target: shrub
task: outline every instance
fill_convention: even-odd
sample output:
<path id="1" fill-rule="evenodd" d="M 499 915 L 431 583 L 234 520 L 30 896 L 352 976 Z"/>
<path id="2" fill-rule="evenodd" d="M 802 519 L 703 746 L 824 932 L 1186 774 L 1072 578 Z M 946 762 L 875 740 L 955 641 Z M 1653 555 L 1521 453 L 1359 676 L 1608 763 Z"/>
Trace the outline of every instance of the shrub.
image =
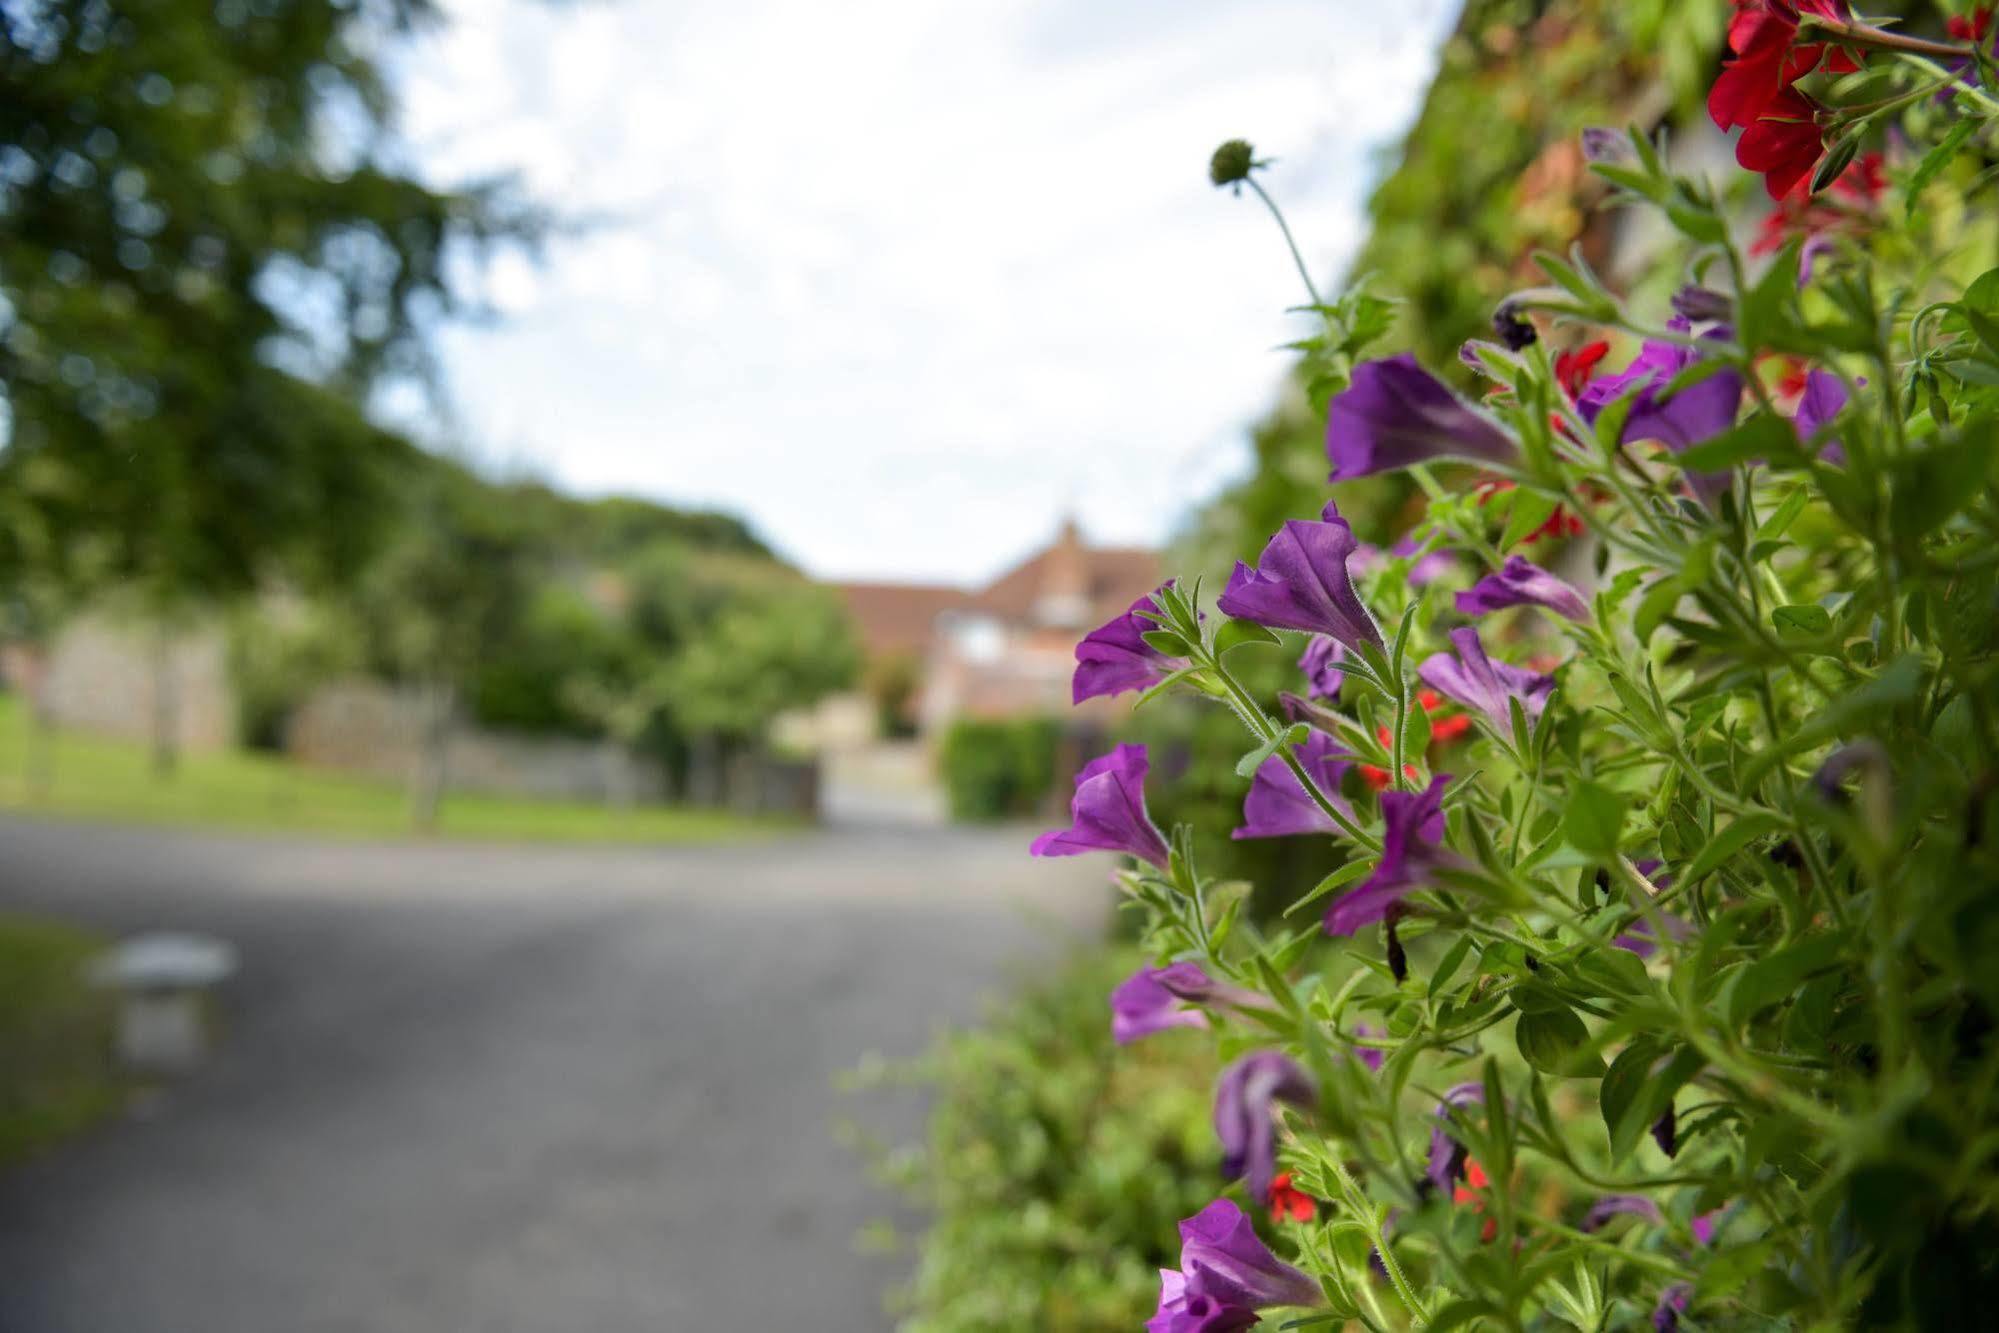
<path id="1" fill-rule="evenodd" d="M 1044 808 L 1057 780 L 1056 771 L 1063 734 L 1060 723 L 1048 718 L 1027 718 L 994 721 L 965 719 L 953 723 L 943 739 L 939 760 L 953 818 L 970 821 L 1027 816 Z"/>
<path id="2" fill-rule="evenodd" d="M 1406 472 L 1428 501 L 1411 550 L 1361 568 L 1352 531 L 1331 502 L 1318 521 L 1291 522 L 1209 602 L 1198 580 L 1166 583 L 1146 608 L 1091 635 L 1119 678 L 1221 707 L 1246 732 L 1244 833 L 1318 845 L 1325 874 L 1267 924 L 1248 919 L 1187 825 L 1164 834 L 1146 814 L 1147 751 L 1121 745 L 1077 785 L 1072 823 L 1035 844 L 1044 856 L 1111 851 L 1151 961 L 1112 1000 L 1133 1033 L 1206 1016 L 1219 1058 L 1216 1126 L 1230 1174 L 1244 1184 L 1183 1222 L 1179 1270 L 1163 1274 L 1153 1333 L 1246 1328 L 1267 1308 L 1307 1311 L 1285 1327 L 1460 1328 L 1966 1326 L 1999 1294 L 1995 1008 L 1999 1000 L 1999 270 L 1960 272 L 1964 193 L 1990 180 L 1958 159 L 1999 121 L 1986 29 L 1959 14 L 1946 42 L 1872 26 L 1827 3 L 1743 5 L 1712 105 L 1775 200 L 1751 263 L 1714 188 L 1675 173 L 1649 137 L 1590 132 L 1583 151 L 1622 207 L 1654 209 L 1686 263 L 1672 315 L 1611 293 L 1577 255 L 1537 257 L 1548 283 L 1511 297 L 1463 357 L 1488 383 L 1474 405 L 1408 355 L 1363 359 L 1389 323 L 1365 291 L 1309 303 L 1322 331 L 1300 344 L 1328 393 L 1326 443 L 1333 481 Z M 1528 539 L 1551 529 L 1583 538 L 1588 561 L 1565 577 L 1528 559 Z M 1300 669 L 1273 701 L 1236 664 L 1277 648 Z M 1414 576 L 1425 553 L 1446 549 L 1477 569 L 1470 587 Z M 1229 145 L 1215 179 L 1240 188 L 1260 165 L 1245 145 Z M 1641 343 L 1619 371 L 1599 333 Z M 1468 491 L 1444 486 L 1443 462 L 1474 468 Z"/>
<path id="3" fill-rule="evenodd" d="M 993 1015 L 986 1029 L 947 1036 L 926 1059 L 901 1073 L 935 1091 L 927 1140 L 921 1149 L 886 1159 L 884 1177 L 930 1215 L 915 1276 L 898 1297 L 904 1333 L 1119 1333 L 1136 1327 L 1151 1307 L 1158 1268 L 1173 1261 L 1176 1221 L 1208 1198 L 1217 1161 L 1207 1123 L 1210 1058 L 1191 1032 L 1118 1055 L 1101 1001 L 1104 989 L 1136 956 L 1119 954 L 1078 961 L 1054 982 L 1029 991 Z"/>

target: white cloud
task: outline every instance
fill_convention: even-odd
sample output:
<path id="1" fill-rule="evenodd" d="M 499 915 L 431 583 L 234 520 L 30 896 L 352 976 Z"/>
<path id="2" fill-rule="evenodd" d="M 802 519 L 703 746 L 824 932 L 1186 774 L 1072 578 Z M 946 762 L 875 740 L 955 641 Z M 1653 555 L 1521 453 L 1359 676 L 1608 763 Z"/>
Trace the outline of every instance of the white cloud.
<path id="1" fill-rule="evenodd" d="M 1356 241 L 1371 152 L 1412 113 L 1448 13 L 1445 0 L 1400 4 L 1177 0 L 842 0 L 641 0 L 553 7 L 517 0 L 450 0 L 453 25 L 405 59 L 406 133 L 441 180 L 512 166 L 557 207 L 613 221 L 553 247 L 544 271 L 493 274 L 488 291 L 512 321 L 449 334 L 445 351 L 459 403 L 477 438 L 581 490 L 627 490 L 742 511 L 775 543 L 821 574 L 981 577 L 1043 538 L 1067 507 L 1101 540 L 1152 541 L 1241 457 L 1240 431 L 1269 404 L 1298 279 L 1261 208 L 1208 188 L 1204 161 L 1217 141 L 1240 134 L 1282 160 L 1270 176 L 1317 271 L 1334 274 Z"/>

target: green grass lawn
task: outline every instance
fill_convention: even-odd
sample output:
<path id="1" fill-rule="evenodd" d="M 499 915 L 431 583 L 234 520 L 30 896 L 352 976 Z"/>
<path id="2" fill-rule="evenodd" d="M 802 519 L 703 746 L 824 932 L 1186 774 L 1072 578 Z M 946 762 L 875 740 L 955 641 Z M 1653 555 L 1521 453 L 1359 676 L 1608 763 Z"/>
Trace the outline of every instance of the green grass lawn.
<path id="1" fill-rule="evenodd" d="M 299 832 L 360 837 L 399 837 L 413 834 L 407 794 L 400 784 L 309 769 L 272 755 L 247 752 L 184 755 L 173 778 L 155 779 L 146 746 L 67 730 L 56 737 L 53 780 L 45 791 L 33 791 L 28 780 L 28 718 L 19 697 L 0 695 L 0 809 L 117 822 Z M 438 835 L 468 839 L 644 843 L 707 841 L 766 835 L 796 827 L 790 820 L 747 818 L 722 811 L 643 806 L 624 812 L 593 804 L 471 795 L 449 795 L 441 806 Z"/>
<path id="2" fill-rule="evenodd" d="M 84 1128 L 116 1108 L 123 1092 L 111 1066 L 110 1043 L 112 1012 L 109 997 L 85 983 L 82 967 L 107 944 L 100 937 L 70 926 L 31 917 L 0 913 L 0 1167 L 11 1165 Z"/>

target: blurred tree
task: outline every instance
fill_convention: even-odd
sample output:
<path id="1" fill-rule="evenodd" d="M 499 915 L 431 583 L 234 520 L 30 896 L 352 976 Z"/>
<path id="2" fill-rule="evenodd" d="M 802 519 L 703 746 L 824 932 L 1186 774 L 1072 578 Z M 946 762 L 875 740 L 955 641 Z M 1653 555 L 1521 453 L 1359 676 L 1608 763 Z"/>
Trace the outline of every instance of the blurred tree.
<path id="1" fill-rule="evenodd" d="M 369 656 L 386 675 L 416 688 L 419 697 L 420 761 L 412 778 L 412 816 L 419 829 L 433 828 L 447 775 L 449 735 L 463 696 L 492 647 L 509 632 L 526 601 L 532 551 L 504 512 L 486 503 L 486 488 L 468 474 L 438 467 L 411 500 L 395 537 L 368 569 L 356 594 L 362 620 L 372 639 Z"/>
<path id="2" fill-rule="evenodd" d="M 212 7 L 165 0 L 27 0 L 0 8 L 0 491 L 63 538 L 33 554 L 60 576 L 129 583 L 168 625 L 192 605 L 251 589 L 276 568 L 298 581 L 342 581 L 379 539 L 386 477 L 410 460 L 410 447 L 364 418 L 365 398 L 385 377 L 424 378 L 426 328 L 462 304 L 445 275 L 453 254 L 506 239 L 532 240 L 541 225 L 502 181 L 435 191 L 397 165 L 386 141 L 392 106 L 379 65 L 388 42 L 433 18 L 429 0 L 218 0 Z"/>

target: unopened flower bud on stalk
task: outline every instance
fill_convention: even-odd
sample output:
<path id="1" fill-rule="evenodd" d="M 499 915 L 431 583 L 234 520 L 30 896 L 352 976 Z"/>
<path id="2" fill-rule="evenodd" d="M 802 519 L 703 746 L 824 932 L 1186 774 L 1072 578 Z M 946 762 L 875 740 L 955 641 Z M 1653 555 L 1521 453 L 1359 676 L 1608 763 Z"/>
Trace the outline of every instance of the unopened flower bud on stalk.
<path id="1" fill-rule="evenodd" d="M 1252 171 L 1262 164 L 1255 160 L 1253 146 L 1245 140 L 1235 139 L 1225 142 L 1216 149 L 1211 158 L 1209 171 L 1211 182 L 1217 187 L 1237 185 L 1248 179 Z"/>

